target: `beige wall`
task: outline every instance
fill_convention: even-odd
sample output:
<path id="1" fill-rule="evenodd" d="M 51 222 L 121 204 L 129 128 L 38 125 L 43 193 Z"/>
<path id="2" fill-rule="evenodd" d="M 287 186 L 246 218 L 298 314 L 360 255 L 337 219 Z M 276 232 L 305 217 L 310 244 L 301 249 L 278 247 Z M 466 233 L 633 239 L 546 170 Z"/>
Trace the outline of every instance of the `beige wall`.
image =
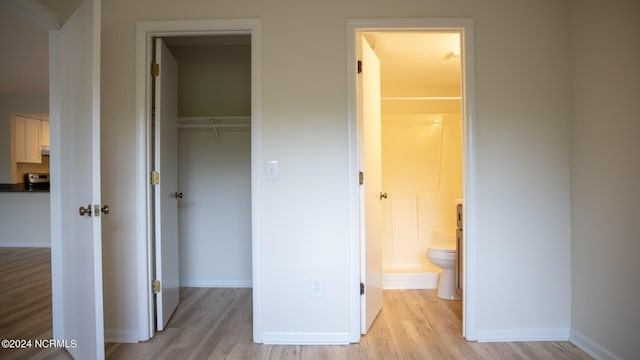
<path id="1" fill-rule="evenodd" d="M 0 2 L 0 48 L 2 52 L 0 59 L 0 184 L 12 183 L 11 144 L 11 114 L 20 113 L 48 113 L 48 31 L 15 11 L 5 4 Z"/>
<path id="2" fill-rule="evenodd" d="M 604 2 L 593 0 L 572 1 L 571 31 L 572 35 L 573 92 L 571 209 L 572 219 L 572 339 L 589 349 L 598 359 L 640 359 L 637 327 L 640 322 L 640 313 L 637 309 L 640 292 L 637 285 L 640 274 L 640 237 L 637 226 L 640 210 L 640 162 L 637 157 L 640 152 L 640 71 L 638 67 L 640 63 L 640 2 L 620 0 Z"/>
<path id="3" fill-rule="evenodd" d="M 136 286 L 130 274 L 135 272 L 135 223 L 140 220 L 134 212 L 135 135 L 134 96 L 135 21 L 148 20 L 227 18 L 260 18 L 262 22 L 262 128 L 260 136 L 262 158 L 280 160 L 280 182 L 263 183 L 262 212 L 263 330 L 273 334 L 342 334 L 349 331 L 349 271 L 348 180 L 348 160 L 346 50 L 346 20 L 352 18 L 464 17 L 474 19 L 476 59 L 476 144 L 478 207 L 474 209 L 478 224 L 478 336 L 526 336 L 536 332 L 555 337 L 568 333 L 570 321 L 569 139 L 568 6 L 565 1 L 550 0 L 530 1 L 493 0 L 421 1 L 416 0 L 382 1 L 257 1 L 166 2 L 113 0 L 103 2 L 102 71 L 103 200 L 119 211 L 104 221 L 105 321 L 108 330 L 136 331 Z M 309 297 L 310 277 L 324 277 L 325 296 L 319 299 Z"/>

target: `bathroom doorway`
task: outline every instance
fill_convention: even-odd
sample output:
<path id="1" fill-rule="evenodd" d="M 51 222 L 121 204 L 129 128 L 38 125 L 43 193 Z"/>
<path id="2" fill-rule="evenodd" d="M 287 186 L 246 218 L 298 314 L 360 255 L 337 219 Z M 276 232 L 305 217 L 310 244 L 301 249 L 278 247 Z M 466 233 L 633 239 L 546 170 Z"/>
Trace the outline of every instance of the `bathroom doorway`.
<path id="1" fill-rule="evenodd" d="M 427 251 L 429 247 L 446 243 L 456 244 L 457 204 L 469 198 L 472 181 L 470 144 L 472 140 L 469 80 L 470 66 L 469 62 L 470 22 L 461 21 L 457 26 L 429 26 L 429 19 L 423 21 L 424 26 L 373 21 L 351 21 L 356 70 L 350 87 L 356 94 L 350 105 L 356 104 L 357 122 L 351 116 L 351 123 L 357 135 L 357 146 L 351 148 L 352 161 L 356 162 L 360 174 L 357 194 L 360 271 L 357 275 L 371 298 L 381 297 L 382 289 L 437 289 L 439 269 L 428 260 Z M 364 114 L 368 111 L 362 98 L 372 91 L 364 90 L 358 76 L 367 71 L 379 71 L 362 60 L 368 45 L 380 63 L 379 106 L 380 112 L 377 127 L 371 128 Z M 360 307 L 361 333 L 364 334 L 375 318 L 379 304 L 369 305 L 365 295 Z M 467 300 L 473 298 L 474 288 L 469 294 L 464 293 L 463 314 L 463 336 L 471 340 L 475 332 L 467 330 L 469 325 L 476 326 L 469 314 L 474 312 L 474 306 Z M 379 150 L 371 149 L 369 136 L 379 137 Z M 367 213 L 380 212 L 378 223 L 371 226 L 371 220 Z M 371 171 L 367 164 L 373 161 L 379 164 L 379 175 Z M 371 242 L 372 233 L 382 233 L 381 239 Z M 367 189 L 367 181 L 370 186 L 379 182 L 379 189 Z M 465 265 L 461 277 L 470 270 Z"/>

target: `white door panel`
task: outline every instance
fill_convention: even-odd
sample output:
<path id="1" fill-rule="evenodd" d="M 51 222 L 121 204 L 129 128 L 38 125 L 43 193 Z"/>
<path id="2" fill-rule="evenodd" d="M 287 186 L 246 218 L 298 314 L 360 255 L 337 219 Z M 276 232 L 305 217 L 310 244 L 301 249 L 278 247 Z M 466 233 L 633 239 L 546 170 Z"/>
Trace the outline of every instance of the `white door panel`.
<path id="1" fill-rule="evenodd" d="M 51 167 L 52 281 L 54 338 L 68 341 L 67 349 L 75 359 L 104 359 L 104 336 L 102 272 L 100 161 L 100 0 L 86 0 L 61 28 L 50 33 L 50 81 Z M 79 211 L 81 207 L 88 211 L 82 217 Z"/>
<path id="2" fill-rule="evenodd" d="M 364 182 L 360 189 L 361 229 L 361 280 L 365 285 L 365 292 L 362 297 L 361 312 L 361 333 L 365 335 L 382 308 L 382 236 L 381 177 L 381 107 L 380 84 L 380 61 L 365 38 L 361 37 L 361 47 L 362 71 L 358 78 L 359 96 L 358 97 L 362 128 L 361 137 L 361 167 L 364 173 Z"/>
<path id="3" fill-rule="evenodd" d="M 155 58 L 160 70 L 155 82 L 155 119 L 154 134 L 155 142 L 154 157 L 155 171 L 160 172 L 160 182 L 155 187 L 155 197 L 156 201 L 155 212 L 155 259 L 156 279 L 161 282 L 161 290 L 156 296 L 156 325 L 158 332 L 163 330 L 177 306 L 179 301 L 179 285 L 178 202 L 180 198 L 178 189 L 177 172 L 177 161 L 178 69 L 177 62 L 161 39 L 155 39 Z"/>

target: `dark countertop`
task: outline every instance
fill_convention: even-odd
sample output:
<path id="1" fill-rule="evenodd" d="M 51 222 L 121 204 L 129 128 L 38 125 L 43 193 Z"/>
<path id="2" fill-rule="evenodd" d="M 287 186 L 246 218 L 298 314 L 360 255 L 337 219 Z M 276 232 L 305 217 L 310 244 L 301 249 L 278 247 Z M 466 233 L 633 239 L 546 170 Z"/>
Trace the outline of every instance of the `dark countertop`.
<path id="1" fill-rule="evenodd" d="M 43 188 L 44 187 L 34 188 L 29 188 L 26 184 L 22 183 L 16 184 L 0 184 L 0 192 L 15 192 L 38 193 L 49 193 L 50 191 L 49 187 Z"/>

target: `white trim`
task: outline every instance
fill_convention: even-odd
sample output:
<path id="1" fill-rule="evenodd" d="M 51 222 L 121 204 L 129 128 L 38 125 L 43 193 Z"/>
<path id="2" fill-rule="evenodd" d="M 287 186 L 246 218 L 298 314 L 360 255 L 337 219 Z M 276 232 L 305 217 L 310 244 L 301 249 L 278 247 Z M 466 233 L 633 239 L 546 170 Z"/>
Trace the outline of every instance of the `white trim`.
<path id="1" fill-rule="evenodd" d="M 484 330 L 477 330 L 477 342 L 507 342 L 544 341 L 565 341 L 569 340 L 569 328 L 522 328 L 517 329 L 506 329 Z"/>
<path id="2" fill-rule="evenodd" d="M 105 329 L 105 343 L 137 343 L 138 341 L 137 331 L 130 330 L 114 329 Z"/>
<path id="3" fill-rule="evenodd" d="M 192 279 L 180 279 L 180 287 L 190 287 L 213 288 L 252 288 L 253 283 L 252 280 L 214 280 Z"/>
<path id="4" fill-rule="evenodd" d="M 136 213 L 140 215 L 136 220 L 136 231 L 138 310 L 138 341 L 146 341 L 153 336 L 153 298 L 150 288 L 152 259 L 151 258 L 151 214 L 148 210 L 151 202 L 148 174 L 150 173 L 149 157 L 150 151 L 150 139 L 148 119 L 150 104 L 150 95 L 147 91 L 150 87 L 147 67 L 151 58 L 151 37 L 245 34 L 251 35 L 251 98 L 252 216 L 252 254 L 253 276 L 253 328 L 254 342 L 258 343 L 262 342 L 262 302 L 261 199 L 260 165 L 261 158 L 260 127 L 261 117 L 261 19 L 220 19 L 218 20 L 185 20 L 136 22 L 136 90 L 135 104 L 136 134 Z"/>
<path id="5" fill-rule="evenodd" d="M 40 2 L 41 1 L 33 0 L 8 0 L 4 2 L 10 7 L 26 17 L 31 19 L 39 25 L 50 31 L 59 30 L 68 19 Z"/>
<path id="6" fill-rule="evenodd" d="M 360 296 L 358 291 L 360 279 L 359 235 L 358 168 L 357 104 L 356 89 L 356 33 L 371 31 L 381 32 L 388 31 L 457 31 L 461 32 L 462 50 L 462 63 L 463 129 L 464 159 L 463 157 L 464 176 L 463 195 L 465 204 L 463 218 L 465 229 L 463 262 L 464 262 L 463 336 L 468 340 L 476 340 L 477 324 L 477 281 L 476 277 L 477 259 L 476 201 L 475 120 L 475 83 L 473 25 L 473 19 L 443 18 L 424 19 L 351 19 L 347 21 L 347 96 L 348 114 L 349 168 L 349 282 L 351 291 L 350 302 L 350 342 L 360 342 Z"/>
<path id="7" fill-rule="evenodd" d="M 263 339 L 264 344 L 287 345 L 346 345 L 350 343 L 350 334 L 347 332 L 311 332 L 307 333 L 295 332 L 264 332 Z"/>
<path id="8" fill-rule="evenodd" d="M 623 360 L 622 358 L 596 342 L 577 331 L 571 330 L 570 332 L 569 341 L 584 351 L 588 354 L 596 359 L 601 360 Z"/>
<path id="9" fill-rule="evenodd" d="M 36 243 L 0 243 L 0 248 L 27 248 L 31 247 L 36 248 L 51 248 L 51 243 L 38 242 Z"/>
<path id="10" fill-rule="evenodd" d="M 437 289 L 439 277 L 439 273 L 391 273 L 389 274 L 383 274 L 383 290 L 429 289 Z"/>

